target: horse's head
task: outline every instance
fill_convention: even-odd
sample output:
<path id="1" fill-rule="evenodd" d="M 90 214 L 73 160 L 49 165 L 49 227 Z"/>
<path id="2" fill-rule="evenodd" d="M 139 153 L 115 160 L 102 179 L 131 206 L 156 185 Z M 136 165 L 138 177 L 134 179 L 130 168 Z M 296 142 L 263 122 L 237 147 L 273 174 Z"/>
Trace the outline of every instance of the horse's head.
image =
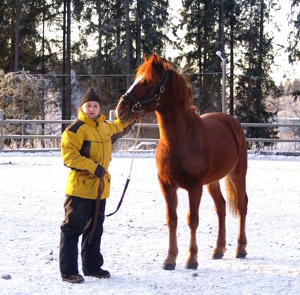
<path id="1" fill-rule="evenodd" d="M 160 99 L 163 95 L 166 89 L 171 67 L 168 63 L 164 63 L 162 59 L 154 54 L 149 58 L 145 57 L 145 61 L 138 69 L 136 73 L 134 82 L 132 85 L 120 99 L 116 109 L 116 114 L 118 118 L 124 121 L 131 121 L 143 116 L 145 114 L 153 112 L 159 108 L 161 103 Z"/>

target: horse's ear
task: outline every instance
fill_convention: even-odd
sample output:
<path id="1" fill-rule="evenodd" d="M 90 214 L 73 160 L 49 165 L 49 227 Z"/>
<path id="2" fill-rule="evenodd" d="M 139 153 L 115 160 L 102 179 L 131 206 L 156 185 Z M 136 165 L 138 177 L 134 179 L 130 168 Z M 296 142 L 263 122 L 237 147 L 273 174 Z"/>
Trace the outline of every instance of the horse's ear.
<path id="1" fill-rule="evenodd" d="M 143 55 L 144 61 L 147 61 L 149 59 L 145 53 Z"/>

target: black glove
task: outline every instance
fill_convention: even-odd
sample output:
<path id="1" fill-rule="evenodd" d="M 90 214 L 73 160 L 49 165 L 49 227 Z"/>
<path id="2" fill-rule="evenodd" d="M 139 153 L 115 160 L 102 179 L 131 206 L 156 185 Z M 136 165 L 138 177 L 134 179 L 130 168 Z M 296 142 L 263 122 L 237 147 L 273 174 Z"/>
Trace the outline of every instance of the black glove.
<path id="1" fill-rule="evenodd" d="M 100 165 L 98 165 L 94 173 L 94 175 L 98 177 L 99 178 L 103 178 L 104 174 L 105 176 L 106 170 Z"/>

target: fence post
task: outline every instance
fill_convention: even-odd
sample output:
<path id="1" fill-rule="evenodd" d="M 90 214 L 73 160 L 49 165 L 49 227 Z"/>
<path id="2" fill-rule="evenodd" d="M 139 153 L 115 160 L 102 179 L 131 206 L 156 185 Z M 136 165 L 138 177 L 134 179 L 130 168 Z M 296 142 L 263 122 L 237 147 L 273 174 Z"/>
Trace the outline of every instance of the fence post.
<path id="1" fill-rule="evenodd" d="M 0 109 L 0 121 L 3 121 L 4 119 L 4 113 L 2 109 Z M 0 150 L 2 150 L 4 146 L 4 140 L 0 139 Z M 4 129 L 1 123 L 0 128 L 0 136 L 3 136 L 4 135 L 3 130 Z"/>
<path id="2" fill-rule="evenodd" d="M 109 119 L 110 121 L 114 121 L 116 118 L 115 111 L 114 110 L 110 110 L 109 113 Z"/>

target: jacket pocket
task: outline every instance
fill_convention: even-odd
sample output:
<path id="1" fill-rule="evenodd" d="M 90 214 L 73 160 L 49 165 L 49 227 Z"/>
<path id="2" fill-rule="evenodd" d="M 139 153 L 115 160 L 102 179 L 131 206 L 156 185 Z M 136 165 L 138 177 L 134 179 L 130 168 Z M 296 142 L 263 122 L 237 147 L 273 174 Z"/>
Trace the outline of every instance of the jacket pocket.
<path id="1" fill-rule="evenodd" d="M 81 195 L 90 198 L 96 198 L 98 193 L 98 188 L 101 180 L 94 175 L 88 172 L 83 174 L 78 177 L 78 188 L 80 191 Z"/>

